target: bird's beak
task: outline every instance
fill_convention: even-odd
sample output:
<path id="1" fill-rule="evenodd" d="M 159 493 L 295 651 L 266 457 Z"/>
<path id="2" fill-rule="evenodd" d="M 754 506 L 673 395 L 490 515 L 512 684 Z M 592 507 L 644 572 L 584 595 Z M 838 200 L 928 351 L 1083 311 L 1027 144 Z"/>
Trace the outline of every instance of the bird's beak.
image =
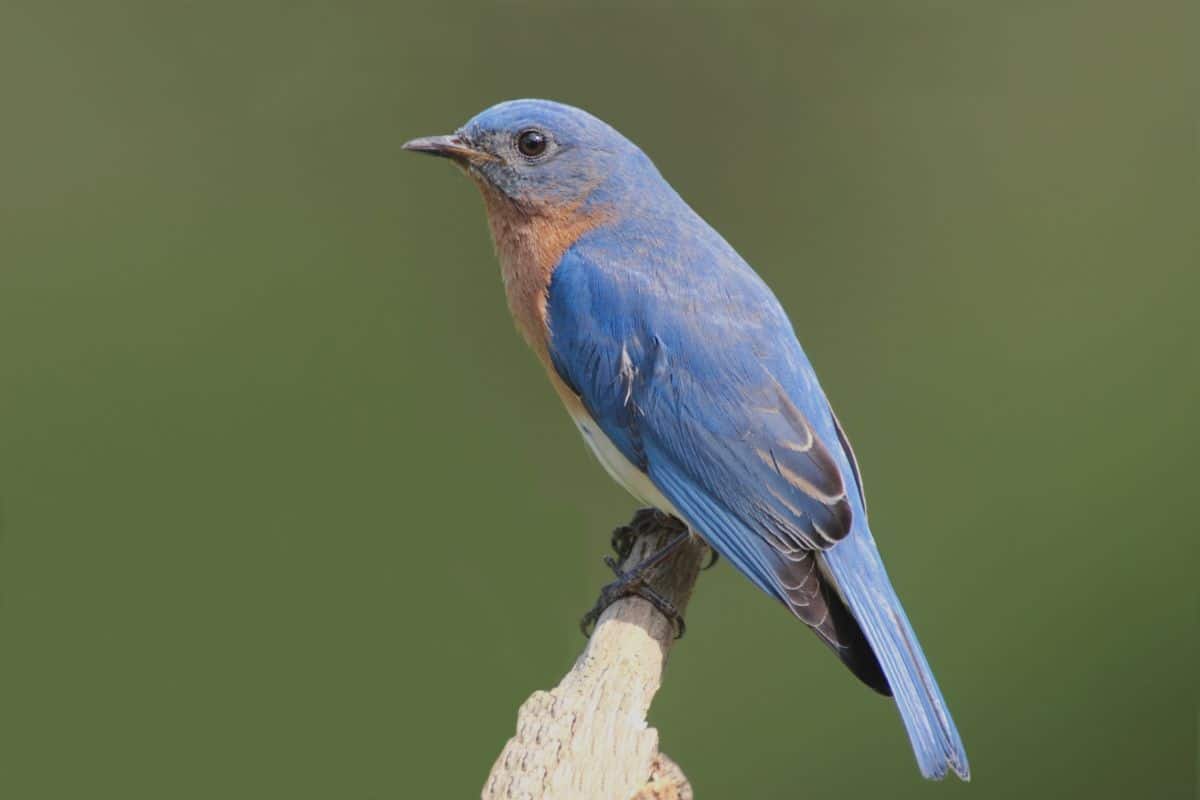
<path id="1" fill-rule="evenodd" d="M 403 144 L 401 149 L 437 156 L 449 158 L 463 165 L 495 160 L 494 156 L 470 146 L 460 134 L 416 138 Z"/>

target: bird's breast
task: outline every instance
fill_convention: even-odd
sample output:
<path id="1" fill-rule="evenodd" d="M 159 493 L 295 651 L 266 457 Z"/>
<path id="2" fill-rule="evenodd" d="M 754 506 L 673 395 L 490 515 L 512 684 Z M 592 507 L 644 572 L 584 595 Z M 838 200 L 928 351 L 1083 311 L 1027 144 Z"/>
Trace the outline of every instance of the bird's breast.
<path id="1" fill-rule="evenodd" d="M 653 484 L 648 475 L 629 461 L 592 418 L 577 395 L 559 377 L 550 358 L 547 313 L 548 292 L 554 271 L 565 253 L 582 235 L 606 221 L 606 215 L 594 210 L 586 214 L 570 207 L 543 209 L 534 214 L 526 213 L 490 187 L 481 184 L 509 307 L 518 328 L 529 345 L 543 362 L 551 382 L 587 445 L 611 477 L 639 501 L 679 516 L 673 506 Z"/>
<path id="2" fill-rule="evenodd" d="M 605 221 L 602 213 L 566 206 L 553 206 L 527 210 L 521 208 L 490 186 L 481 185 L 492 236 L 499 262 L 509 308 L 518 328 L 529 345 L 551 372 L 546 308 L 550 283 L 555 269 L 566 251 L 584 234 Z"/>

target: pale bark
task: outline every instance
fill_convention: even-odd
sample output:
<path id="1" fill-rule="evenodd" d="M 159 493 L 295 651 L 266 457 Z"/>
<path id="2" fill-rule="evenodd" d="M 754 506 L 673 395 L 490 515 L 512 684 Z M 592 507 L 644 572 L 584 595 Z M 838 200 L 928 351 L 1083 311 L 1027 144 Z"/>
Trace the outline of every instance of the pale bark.
<path id="1" fill-rule="evenodd" d="M 532 800 L 539 797 L 561 800 L 690 800 L 693 791 L 679 767 L 659 751 L 659 733 L 645 722 L 653 698 L 661 684 L 667 656 L 674 641 L 675 625 L 643 598 L 625 597 L 612 604 L 601 616 L 590 639 L 571 670 L 552 691 L 536 691 L 519 709 L 516 736 L 509 740 L 494 765 L 482 793 L 484 800 Z M 648 584 L 683 613 L 708 549 L 693 537 L 652 573 Z M 668 517 L 652 512 L 639 512 L 629 526 L 638 536 L 621 568 L 629 569 L 665 545 L 679 530 Z"/>

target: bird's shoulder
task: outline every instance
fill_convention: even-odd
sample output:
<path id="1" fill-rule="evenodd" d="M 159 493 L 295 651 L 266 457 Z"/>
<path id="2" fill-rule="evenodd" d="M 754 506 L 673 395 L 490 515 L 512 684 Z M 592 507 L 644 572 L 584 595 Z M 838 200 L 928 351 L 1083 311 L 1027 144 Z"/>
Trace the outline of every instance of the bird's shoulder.
<path id="1" fill-rule="evenodd" d="M 668 215 L 644 215 L 617 221 L 585 233 L 565 251 L 550 280 L 548 300 L 561 322 L 574 315 L 589 315 L 631 330 L 651 327 L 663 333 L 675 332 L 698 343 L 709 339 L 726 351 L 738 345 L 755 346 L 758 351 L 800 350 L 787 316 L 773 292 L 724 239 L 693 213 Z"/>

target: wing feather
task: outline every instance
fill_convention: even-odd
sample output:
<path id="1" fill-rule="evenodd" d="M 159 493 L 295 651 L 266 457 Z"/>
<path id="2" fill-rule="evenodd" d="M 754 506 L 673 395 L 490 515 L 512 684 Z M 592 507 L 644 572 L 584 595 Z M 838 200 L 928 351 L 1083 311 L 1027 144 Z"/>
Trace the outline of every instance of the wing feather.
<path id="1" fill-rule="evenodd" d="M 784 387 L 798 378 L 787 370 L 807 366 L 802 353 L 787 359 L 772 358 L 770 338 L 748 338 L 754 328 L 706 310 L 705 321 L 720 328 L 721 347 L 695 349 L 695 320 L 686 303 L 646 303 L 655 287 L 635 272 L 617 278 L 570 250 L 556 271 L 548 303 L 552 362 L 564 381 L 576 391 L 591 416 L 630 462 L 642 469 L 696 531 L 753 582 L 804 621 L 868 684 L 886 693 L 888 686 L 856 623 L 819 569 L 816 554 L 835 545 L 852 531 L 853 511 L 841 469 L 811 415 Z M 780 323 L 768 317 L 759 323 L 767 329 Z"/>

